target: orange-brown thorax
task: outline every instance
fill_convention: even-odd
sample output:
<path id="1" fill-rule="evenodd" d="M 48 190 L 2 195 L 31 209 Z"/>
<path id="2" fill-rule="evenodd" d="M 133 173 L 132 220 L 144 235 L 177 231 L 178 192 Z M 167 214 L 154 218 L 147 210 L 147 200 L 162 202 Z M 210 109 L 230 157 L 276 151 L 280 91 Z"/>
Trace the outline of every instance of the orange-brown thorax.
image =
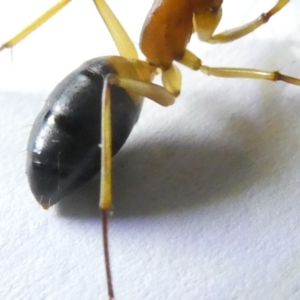
<path id="1" fill-rule="evenodd" d="M 180 60 L 183 56 L 187 45 L 193 32 L 193 17 L 194 13 L 198 13 L 203 14 L 208 11 L 218 10 L 221 6 L 223 0 L 155 0 L 153 5 L 146 19 L 142 30 L 140 42 L 140 48 L 144 55 L 146 56 L 149 63 L 165 70 L 169 68 L 174 60 Z"/>

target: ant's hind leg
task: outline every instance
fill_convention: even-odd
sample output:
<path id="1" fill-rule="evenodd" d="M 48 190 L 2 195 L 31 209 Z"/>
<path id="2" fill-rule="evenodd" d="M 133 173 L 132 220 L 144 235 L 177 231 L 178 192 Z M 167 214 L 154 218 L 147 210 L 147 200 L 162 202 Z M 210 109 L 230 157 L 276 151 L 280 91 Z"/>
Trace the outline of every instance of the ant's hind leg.
<path id="1" fill-rule="evenodd" d="M 43 24 L 58 12 L 72 0 L 62 0 L 56 4 L 49 9 L 34 21 L 25 28 L 18 33 L 6 42 L 4 44 L 0 45 L 0 51 L 6 48 L 11 48 L 17 44 L 26 37 L 30 34 L 36 29 Z"/>
<path id="2" fill-rule="evenodd" d="M 223 43 L 230 42 L 234 40 L 238 39 L 252 32 L 258 28 L 262 25 L 268 22 L 269 19 L 277 13 L 287 4 L 288 4 L 289 0 L 278 0 L 277 4 L 270 10 L 266 13 L 261 14 L 257 19 L 249 23 L 236 28 L 231 29 L 215 35 L 211 36 L 207 41 L 209 43 Z"/>
<path id="3" fill-rule="evenodd" d="M 111 86 L 110 77 L 108 76 L 104 79 L 101 103 L 101 137 L 100 139 L 101 143 L 99 146 L 101 149 L 101 160 L 100 193 L 99 206 L 101 210 L 102 214 L 102 232 L 104 255 L 105 262 L 106 278 L 107 288 L 109 299 L 114 299 L 114 294 L 110 264 L 109 250 L 108 231 L 108 211 L 111 206 L 112 192 L 112 174 L 111 176 L 112 168 L 112 136 L 111 113 L 111 92 L 110 94 Z"/>
<path id="4" fill-rule="evenodd" d="M 106 210 L 110 208 L 111 204 L 112 192 L 111 193 L 112 185 L 111 177 L 112 163 L 112 139 L 111 116 L 111 95 L 110 91 L 111 85 L 110 78 L 111 77 L 107 76 L 104 81 L 102 94 L 101 125 L 101 143 L 99 146 L 101 149 L 101 167 L 100 198 L 99 205 L 101 209 Z"/>
<path id="5" fill-rule="evenodd" d="M 112 120 L 111 111 L 111 86 L 116 85 L 125 88 L 128 93 L 134 93 L 140 96 L 147 97 L 165 106 L 174 103 L 174 97 L 163 88 L 152 83 L 132 79 L 122 78 L 116 75 L 108 75 L 104 80 L 102 95 L 101 126 L 101 144 L 98 146 L 101 147 L 101 168 L 100 191 L 99 207 L 100 207 L 102 214 L 102 221 L 103 243 L 107 284 L 108 293 L 109 299 L 114 299 L 114 295 L 110 265 L 108 238 L 108 211 L 111 206 L 112 196 L 112 125 L 111 118 Z"/>
<path id="6" fill-rule="evenodd" d="M 101 184 L 100 182 L 101 190 L 99 207 L 103 210 L 109 209 L 111 205 L 111 171 L 112 167 L 111 163 L 112 155 L 112 139 L 111 116 L 111 94 L 110 92 L 112 84 L 125 89 L 129 93 L 139 96 L 148 98 L 163 106 L 168 106 L 173 104 L 175 100 L 173 95 L 164 88 L 158 85 L 148 82 L 128 78 L 124 78 L 117 75 L 108 75 L 104 81 L 102 96 L 102 113 L 101 118 L 102 122 L 101 129 L 101 144 L 98 146 L 101 147 Z M 132 101 L 139 101 L 141 100 L 136 100 L 137 98 L 133 96 Z"/>

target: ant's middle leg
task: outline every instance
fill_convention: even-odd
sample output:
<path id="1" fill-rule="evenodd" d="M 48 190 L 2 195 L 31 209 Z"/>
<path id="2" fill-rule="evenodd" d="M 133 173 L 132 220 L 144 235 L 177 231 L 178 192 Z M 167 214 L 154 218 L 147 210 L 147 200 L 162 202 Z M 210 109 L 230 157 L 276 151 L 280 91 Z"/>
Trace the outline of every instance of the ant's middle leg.
<path id="1" fill-rule="evenodd" d="M 188 67 L 194 70 L 199 70 L 207 75 L 218 76 L 216 77 L 235 78 L 241 78 L 258 79 L 276 81 L 284 81 L 284 82 L 296 85 L 300 85 L 300 78 L 297 78 L 285 75 L 277 71 L 269 71 L 247 68 L 241 68 L 219 67 L 212 67 L 203 65 L 201 61 L 198 57 L 188 50 L 186 50 L 185 55 L 179 62 Z"/>
<path id="2" fill-rule="evenodd" d="M 211 67 L 202 65 L 199 70 L 207 75 L 211 75 L 219 77 L 236 78 L 245 78 L 260 79 L 274 81 L 284 81 L 284 82 L 296 85 L 300 85 L 300 79 L 283 74 L 277 71 L 268 71 L 255 69 L 241 68 L 229 68 Z"/>

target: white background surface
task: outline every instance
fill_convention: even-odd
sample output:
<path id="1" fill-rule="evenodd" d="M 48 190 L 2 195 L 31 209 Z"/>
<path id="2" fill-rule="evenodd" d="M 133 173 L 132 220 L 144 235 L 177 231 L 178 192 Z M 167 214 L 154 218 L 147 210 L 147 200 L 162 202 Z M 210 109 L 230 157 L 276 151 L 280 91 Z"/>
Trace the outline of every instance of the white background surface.
<path id="1" fill-rule="evenodd" d="M 113 279 L 117 300 L 244 299 L 300 299 L 300 240 L 299 235 L 300 187 L 300 88 L 283 83 L 213 78 L 182 68 L 183 77 L 182 93 L 174 106 L 166 109 L 147 101 L 140 120 L 123 149 L 114 160 L 114 203 L 113 216 L 110 220 L 110 237 Z M 100 223 L 97 207 L 97 178 L 48 211 L 41 210 L 29 190 L 25 174 L 26 144 L 31 125 L 49 93 L 60 80 L 84 61 L 96 56 L 118 54 L 91 1 L 77 1 L 70 4 L 51 21 L 14 48 L 12 63 L 10 51 L 0 52 L 0 205 L 0 298 L 5 300 L 26 299 L 107 299 L 102 252 Z M 207 64 L 215 66 L 241 66 L 283 71 L 287 74 L 300 77 L 300 2 L 294 0 L 266 25 L 242 40 L 227 45 L 213 46 L 202 44 L 194 37 L 189 47 Z M 0 44 L 55 1 L 4 1 L 0 3 Z M 230 28 L 251 20 L 275 4 L 275 0 L 226 0 L 224 6 L 224 17 L 220 29 Z M 109 2 L 137 46 L 139 32 L 152 1 L 124 0 L 110 0 Z"/>

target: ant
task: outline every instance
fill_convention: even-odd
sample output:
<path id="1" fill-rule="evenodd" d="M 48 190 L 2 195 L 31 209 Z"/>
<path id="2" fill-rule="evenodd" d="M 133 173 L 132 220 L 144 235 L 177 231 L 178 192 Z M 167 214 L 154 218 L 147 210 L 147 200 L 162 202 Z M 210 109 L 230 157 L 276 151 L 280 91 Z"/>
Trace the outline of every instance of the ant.
<path id="1" fill-rule="evenodd" d="M 214 34 L 222 16 L 222 0 L 192 0 L 188 1 L 166 0 L 156 0 L 153 5 L 146 19 L 141 33 L 140 48 L 147 60 L 140 60 L 133 44 L 126 32 L 110 8 L 104 0 L 94 0 L 95 5 L 115 42 L 120 56 L 110 56 L 91 59 L 72 72 L 53 90 L 33 126 L 28 143 L 27 168 L 28 181 L 33 194 L 38 202 L 46 209 L 90 179 L 100 170 L 101 174 L 99 205 L 102 215 L 104 251 L 109 300 L 114 298 L 109 259 L 108 247 L 107 212 L 110 208 L 112 199 L 111 184 L 112 157 L 121 149 L 138 119 L 143 103 L 143 98 L 148 98 L 163 106 L 173 105 L 181 90 L 181 73 L 173 62 L 177 62 L 193 70 L 217 77 L 261 79 L 275 81 L 280 80 L 291 84 L 300 85 L 300 79 L 285 75 L 276 71 L 272 72 L 246 68 L 221 68 L 204 65 L 199 57 L 187 49 L 191 37 L 194 32 L 201 41 L 214 44 L 231 42 L 252 32 L 264 24 L 288 4 L 289 0 L 278 0 L 274 7 L 248 24 L 218 34 Z M 0 46 L 0 51 L 14 46 L 67 5 L 71 0 L 61 0 L 23 30 Z M 157 74 L 161 74 L 163 86 L 151 83 Z"/>

